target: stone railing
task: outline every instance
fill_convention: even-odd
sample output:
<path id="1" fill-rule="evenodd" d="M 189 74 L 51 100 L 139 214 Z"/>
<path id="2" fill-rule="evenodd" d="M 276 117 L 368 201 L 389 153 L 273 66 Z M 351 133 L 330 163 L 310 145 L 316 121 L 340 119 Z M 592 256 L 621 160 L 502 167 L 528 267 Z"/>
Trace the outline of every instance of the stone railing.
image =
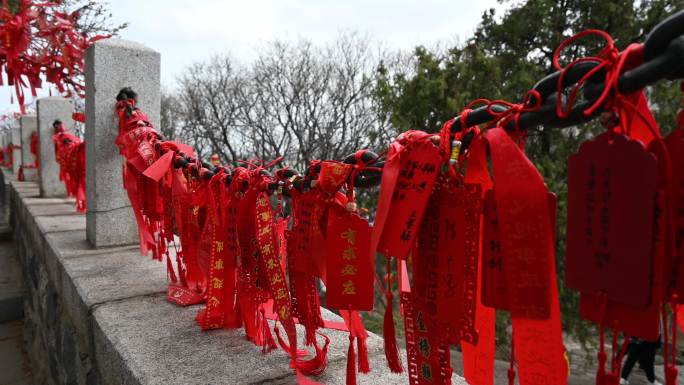
<path id="1" fill-rule="evenodd" d="M 243 329 L 202 332 L 194 320 L 199 306 L 182 308 L 168 302 L 165 297 L 166 279 L 164 266 L 149 258 L 140 256 L 137 245 L 95 248 L 86 239 L 86 217 L 75 213 L 73 200 L 60 198 L 40 198 L 37 183 L 14 181 L 11 172 L 4 175 L 10 182 L 10 205 L 13 228 L 26 288 L 25 313 L 28 347 L 35 384 L 212 384 L 291 383 L 295 381 L 288 359 L 281 349 L 264 356 L 260 348 L 247 341 Z M 345 384 L 348 332 L 324 330 L 331 339 L 328 368 L 318 381 L 325 384 Z M 382 339 L 371 335 L 368 342 L 372 373 L 359 376 L 359 383 L 408 383 L 407 377 L 389 373 L 384 360 Z M 341 319 L 329 312 L 323 312 L 327 319 L 337 321 Z"/>
<path id="2" fill-rule="evenodd" d="M 121 160 L 114 142 L 117 130 L 114 112 L 114 96 L 123 86 L 135 86 L 142 97 L 139 104 L 150 116 L 153 123 L 158 123 L 160 98 L 159 75 L 159 54 L 138 44 L 117 40 L 104 40 L 90 47 L 86 54 L 86 145 L 87 215 L 77 215 L 73 200 L 64 197 L 65 191 L 58 178 L 52 141 L 52 121 L 60 118 L 68 128 L 72 125 L 70 102 L 59 97 L 38 100 L 37 117 L 25 117 L 10 136 L 2 136 L 2 143 L 22 143 L 15 151 L 15 170 L 3 170 L 5 180 L 9 182 L 10 217 L 26 290 L 24 307 L 28 350 L 35 384 L 284 384 L 297 383 L 284 351 L 280 349 L 263 356 L 260 348 L 247 341 L 243 329 L 202 332 L 194 320 L 199 306 L 182 308 L 168 302 L 164 296 L 167 282 L 165 265 L 139 254 L 134 216 L 122 187 Z M 331 340 L 326 372 L 313 380 L 326 384 L 345 384 L 348 332 L 323 330 Z M 407 375 L 390 374 L 386 364 L 381 337 L 370 335 L 368 345 L 372 373 L 358 376 L 359 384 L 383 384 L 408 383 Z M 30 181 L 16 181 L 16 168 L 29 158 L 21 156 L 30 146 L 23 139 L 38 128 L 41 168 Z M 335 314 L 325 311 L 324 316 L 330 320 L 341 321 Z M 455 376 L 455 384 L 466 383 Z"/>

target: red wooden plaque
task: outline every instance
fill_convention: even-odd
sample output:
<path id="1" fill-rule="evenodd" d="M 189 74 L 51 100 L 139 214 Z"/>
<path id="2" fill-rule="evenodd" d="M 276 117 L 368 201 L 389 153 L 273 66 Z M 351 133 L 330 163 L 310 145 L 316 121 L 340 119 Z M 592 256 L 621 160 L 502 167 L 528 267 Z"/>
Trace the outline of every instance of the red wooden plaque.
<path id="1" fill-rule="evenodd" d="M 566 278 L 567 286 L 585 293 L 606 293 L 609 300 L 635 307 L 646 307 L 649 303 L 652 260 L 652 246 L 657 174 L 657 159 L 645 150 L 642 143 L 610 131 L 582 144 L 578 153 L 570 157 L 568 171 L 568 200 Z"/>
<path id="2" fill-rule="evenodd" d="M 440 167 L 440 156 L 439 149 L 429 140 L 421 140 L 409 144 L 401 155 L 399 173 L 392 194 L 387 216 L 377 250 L 388 256 L 393 256 L 403 259 L 407 257 L 413 243 L 424 213 L 427 202 Z"/>
<path id="3" fill-rule="evenodd" d="M 370 228 L 367 221 L 354 213 L 350 213 L 343 209 L 337 208 L 329 212 L 329 221 L 327 231 L 327 266 L 326 297 L 328 306 L 336 309 L 369 311 L 373 309 L 374 298 L 373 261 L 370 250 Z"/>

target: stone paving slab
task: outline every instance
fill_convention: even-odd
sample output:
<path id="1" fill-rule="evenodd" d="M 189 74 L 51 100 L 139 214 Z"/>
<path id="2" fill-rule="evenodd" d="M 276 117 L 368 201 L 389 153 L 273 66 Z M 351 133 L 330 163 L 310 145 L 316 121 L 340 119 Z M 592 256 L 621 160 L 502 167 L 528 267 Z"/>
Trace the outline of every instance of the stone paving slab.
<path id="1" fill-rule="evenodd" d="M 22 332 L 23 325 L 21 321 L 0 323 L 0 384 L 5 385 L 27 385 L 31 384 L 30 367 L 24 349 L 24 344 Z"/>
<path id="2" fill-rule="evenodd" d="M 167 283 L 166 278 L 166 266 L 158 261 L 142 256 L 135 250 L 122 253 L 118 252 L 67 258 L 61 261 L 65 271 L 77 290 L 79 295 L 88 308 L 101 303 L 139 296 L 145 296 L 151 294 L 165 292 Z"/>
<path id="3" fill-rule="evenodd" d="M 139 245 L 133 245 L 117 247 L 101 248 L 95 248 L 85 239 L 85 229 L 76 230 L 63 231 L 46 234 L 46 238 L 47 242 L 50 246 L 50 251 L 54 252 L 57 258 L 62 259 L 72 257 L 80 257 L 88 255 L 96 255 L 123 252 L 135 251 L 139 250 Z"/>
<path id="4" fill-rule="evenodd" d="M 50 205 L 63 203 L 74 204 L 76 202 L 74 198 L 49 198 L 40 197 L 36 198 L 25 198 L 23 203 L 27 205 Z"/>
<path id="5" fill-rule="evenodd" d="M 55 232 L 59 232 L 77 230 L 85 230 L 86 216 L 78 215 L 64 215 L 62 216 L 38 216 L 34 218 L 38 227 L 43 234 Z"/>
<path id="6" fill-rule="evenodd" d="M 114 376 L 105 379 L 105 383 L 118 384 L 263 384 L 295 384 L 295 379 L 289 365 L 289 359 L 281 349 L 263 356 L 260 348 L 247 341 L 243 329 L 202 332 L 195 323 L 195 316 L 200 306 L 181 308 L 169 303 L 164 296 L 156 295 L 111 302 L 97 306 L 93 313 L 95 325 L 94 336 L 98 363 L 105 366 L 103 372 Z M 347 331 L 323 330 L 331 340 L 326 373 L 314 379 L 324 384 L 344 384 L 346 375 L 346 356 L 348 345 L 348 335 Z M 391 374 L 386 367 L 381 338 L 373 335 L 368 340 L 370 362 L 374 372 L 369 375 L 358 375 L 358 384 L 377 384 L 408 383 L 406 375 Z M 303 330 L 299 330 L 299 337 L 303 336 Z M 454 384 L 464 384 L 457 379 Z M 326 312 L 325 318 L 333 318 Z"/>
<path id="7" fill-rule="evenodd" d="M 16 250 L 12 242 L 0 242 L 0 322 L 4 322 L 17 320 L 23 318 L 23 299 L 24 291 L 21 280 L 19 267 L 16 258 Z"/>
<path id="8" fill-rule="evenodd" d="M 21 197 L 38 197 L 39 195 L 39 190 L 36 186 L 36 188 L 19 188 L 15 189 L 16 193 Z"/>
<path id="9" fill-rule="evenodd" d="M 80 329 L 82 335 L 87 336 L 90 340 L 90 319 L 92 310 L 95 305 L 118 300 L 140 296 L 162 293 L 166 291 L 166 268 L 164 264 L 147 257 L 141 256 L 137 250 L 122 251 L 110 251 L 93 254 L 78 255 L 72 254 L 69 258 L 58 259 L 55 263 L 55 269 L 58 269 L 61 295 L 67 312 L 74 321 L 76 329 Z"/>
<path id="10" fill-rule="evenodd" d="M 75 216 L 84 217 L 84 215 L 77 212 L 74 204 L 64 202 L 56 204 L 42 204 L 36 203 L 27 205 L 27 208 L 30 214 L 34 216 L 64 216 L 68 215 Z"/>

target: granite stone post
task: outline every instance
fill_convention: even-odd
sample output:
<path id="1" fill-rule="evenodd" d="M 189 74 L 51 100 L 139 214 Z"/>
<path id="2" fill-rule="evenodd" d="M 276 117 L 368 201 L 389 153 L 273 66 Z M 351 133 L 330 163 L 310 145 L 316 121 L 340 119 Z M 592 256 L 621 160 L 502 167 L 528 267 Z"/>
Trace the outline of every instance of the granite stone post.
<path id="1" fill-rule="evenodd" d="M 86 201 L 87 205 L 86 224 L 87 239 L 96 247 L 132 244 L 138 241 L 137 226 L 128 196 L 123 188 L 122 175 L 122 158 L 115 143 L 118 132 L 118 118 L 115 113 L 116 96 L 122 87 L 132 87 L 139 95 L 138 106 L 145 111 L 153 125 L 158 126 L 160 119 L 160 54 L 138 43 L 117 39 L 105 39 L 97 42 L 88 48 L 85 55 L 86 105 L 85 110 L 87 119 L 85 132 L 86 152 Z"/>
<path id="2" fill-rule="evenodd" d="M 15 121 L 12 126 L 11 131 L 11 142 L 13 146 L 11 155 L 13 164 L 12 170 L 16 178 L 19 168 L 22 164 L 21 157 L 21 130 L 20 126 L 19 121 Z"/>
<path id="3" fill-rule="evenodd" d="M 56 161 L 53 137 L 54 132 L 53 123 L 56 119 L 63 122 L 65 129 L 69 130 L 73 129 L 72 113 L 73 109 L 71 101 L 61 97 L 45 97 L 37 100 L 37 109 L 40 165 L 39 174 L 39 186 L 41 197 L 66 197 L 66 189 L 64 184 L 59 178 L 59 166 Z"/>
<path id="4" fill-rule="evenodd" d="M 37 131 L 37 117 L 34 115 L 25 115 L 20 117 L 21 139 L 21 164 L 25 166 L 28 165 L 34 165 L 36 161 L 35 157 L 31 152 L 31 135 Z M 29 181 L 38 181 L 38 174 L 36 168 L 24 168 L 24 180 Z"/>

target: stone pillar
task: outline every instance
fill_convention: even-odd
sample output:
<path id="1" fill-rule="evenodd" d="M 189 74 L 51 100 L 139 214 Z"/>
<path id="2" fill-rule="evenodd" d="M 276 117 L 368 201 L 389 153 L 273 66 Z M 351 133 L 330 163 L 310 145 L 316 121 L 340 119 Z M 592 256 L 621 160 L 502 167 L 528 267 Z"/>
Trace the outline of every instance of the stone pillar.
<path id="1" fill-rule="evenodd" d="M 12 158 L 13 166 L 12 170 L 16 178 L 18 170 L 22 163 L 21 158 L 21 130 L 20 126 L 19 121 L 15 121 L 12 126 L 11 131 L 11 142 L 13 146 L 12 153 Z"/>
<path id="2" fill-rule="evenodd" d="M 37 111 L 38 125 L 40 165 L 39 174 L 39 185 L 41 197 L 66 197 L 66 189 L 64 184 L 59 178 L 59 166 L 56 161 L 53 138 L 54 131 L 52 123 L 56 120 L 61 120 L 68 131 L 73 129 L 72 113 L 73 108 L 70 100 L 60 97 L 45 97 L 37 100 Z"/>
<path id="3" fill-rule="evenodd" d="M 32 134 L 37 131 L 37 117 L 34 115 L 25 115 L 20 117 L 21 139 L 21 165 L 31 165 L 35 164 L 35 156 L 30 152 L 31 138 Z M 38 174 L 35 168 L 28 169 L 24 168 L 24 177 L 26 181 L 38 181 Z"/>
<path id="4" fill-rule="evenodd" d="M 160 119 L 160 54 L 138 43 L 116 39 L 105 39 L 97 42 L 88 48 L 85 55 L 86 105 L 85 111 L 87 119 L 85 132 L 86 152 L 86 190 L 87 206 L 86 227 L 87 239 L 96 247 L 111 246 L 138 243 L 138 237 L 136 221 L 127 194 L 123 188 L 122 175 L 122 160 L 115 142 L 118 131 L 118 118 L 115 113 L 115 98 L 122 87 L 131 87 L 139 94 L 138 105 L 149 117 L 153 125 L 158 126 Z"/>

